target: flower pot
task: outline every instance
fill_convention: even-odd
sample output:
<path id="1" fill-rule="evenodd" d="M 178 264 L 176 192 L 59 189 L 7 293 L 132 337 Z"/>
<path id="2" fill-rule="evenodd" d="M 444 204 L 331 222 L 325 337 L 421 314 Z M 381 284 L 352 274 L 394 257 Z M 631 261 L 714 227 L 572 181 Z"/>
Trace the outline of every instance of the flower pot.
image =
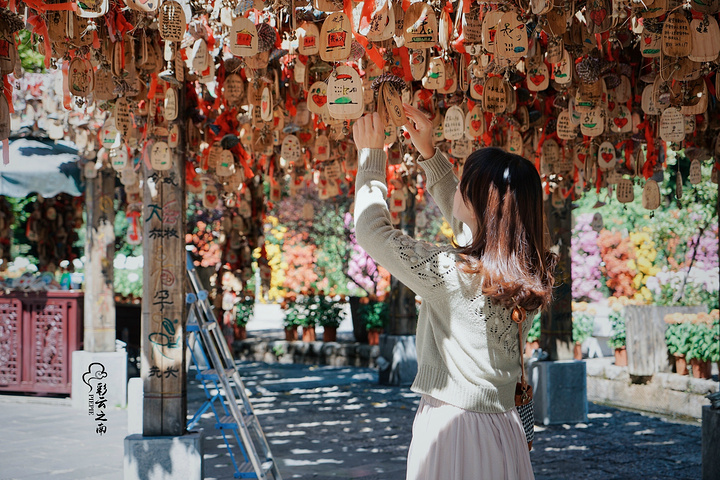
<path id="1" fill-rule="evenodd" d="M 233 328 L 234 332 L 234 338 L 235 340 L 239 340 L 241 341 L 247 339 L 247 335 L 246 326 L 243 325 L 243 326 L 235 324 Z"/>
<path id="2" fill-rule="evenodd" d="M 574 353 L 574 359 L 577 360 L 581 360 L 583 359 L 582 352 L 582 346 L 581 344 L 576 342 L 574 346 L 573 355 Z"/>
<path id="3" fill-rule="evenodd" d="M 337 339 L 337 327 L 331 326 L 326 326 L 324 327 L 323 336 L 323 342 L 335 342 Z"/>
<path id="4" fill-rule="evenodd" d="M 708 360 L 702 360 L 693 358 L 689 361 L 692 367 L 693 377 L 696 378 L 706 379 L 710 379 L 712 376 L 711 362 Z"/>
<path id="5" fill-rule="evenodd" d="M 627 367 L 627 352 L 626 347 L 615 348 L 614 353 L 615 361 L 615 365 L 621 367 Z"/>
<path id="6" fill-rule="evenodd" d="M 380 335 L 383 331 L 383 329 L 373 328 L 372 328 L 367 331 L 368 335 L 368 344 L 372 346 L 373 345 L 379 345 L 379 339 Z"/>
<path id="7" fill-rule="evenodd" d="M 297 332 L 298 327 L 296 326 L 293 326 L 289 327 L 285 327 L 285 340 L 288 341 L 297 341 L 298 339 L 298 330 Z"/>
<path id="8" fill-rule="evenodd" d="M 530 342 L 530 341 L 525 343 L 525 356 L 528 357 L 532 356 L 533 352 L 539 348 L 539 343 L 538 341 L 534 341 Z"/>
<path id="9" fill-rule="evenodd" d="M 316 335 L 314 326 L 307 327 L 303 326 L 302 331 L 302 341 L 305 342 L 312 342 L 316 340 Z"/>
<path id="10" fill-rule="evenodd" d="M 687 362 L 684 354 L 674 354 L 675 360 L 676 373 L 683 375 L 688 375 Z"/>

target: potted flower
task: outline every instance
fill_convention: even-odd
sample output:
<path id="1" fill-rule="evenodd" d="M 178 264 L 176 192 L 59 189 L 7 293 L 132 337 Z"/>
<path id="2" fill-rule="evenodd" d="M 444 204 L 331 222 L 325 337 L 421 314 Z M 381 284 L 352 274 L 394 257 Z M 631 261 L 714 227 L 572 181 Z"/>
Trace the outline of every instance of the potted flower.
<path id="1" fill-rule="evenodd" d="M 359 308 L 359 313 L 364 319 L 365 324 L 368 334 L 368 345 L 379 345 L 379 337 L 388 321 L 389 317 L 388 304 L 382 301 L 375 301 L 361 304 Z"/>
<path id="2" fill-rule="evenodd" d="M 615 365 L 624 367 L 627 366 L 626 333 L 625 321 L 620 312 L 620 311 L 614 309 L 610 314 L 609 317 L 612 323 L 612 335 L 608 341 L 608 345 L 614 350 L 615 361 Z"/>
<path id="3" fill-rule="evenodd" d="M 692 367 L 693 377 L 707 379 L 711 378 L 711 361 L 714 352 L 711 349 L 715 350 L 714 345 L 717 345 L 717 331 L 712 328 L 714 323 L 712 317 L 706 313 L 701 313 L 693 315 L 686 315 L 689 319 L 689 330 L 689 347 L 686 354 L 686 357 Z"/>
<path id="4" fill-rule="evenodd" d="M 574 358 L 577 360 L 582 360 L 582 343 L 592 336 L 594 329 L 594 317 L 589 313 L 584 311 L 576 312 L 573 315 L 572 336 L 575 343 L 574 350 Z"/>
<path id="5" fill-rule="evenodd" d="M 675 359 L 675 368 L 677 374 L 684 375 L 688 375 L 686 355 L 690 346 L 690 336 L 691 330 L 690 323 L 684 321 L 684 315 L 677 313 L 675 314 L 669 314 L 665 316 L 664 320 L 668 325 L 665 334 L 669 354 Z"/>
<path id="6" fill-rule="evenodd" d="M 317 303 L 317 323 L 323 327 L 323 342 L 334 342 L 337 338 L 337 329 L 342 321 L 345 313 L 343 307 L 344 297 L 340 297 L 340 301 L 335 301 L 332 297 L 324 295 L 321 290 Z"/>
<path id="7" fill-rule="evenodd" d="M 541 329 L 541 314 L 542 313 L 538 312 L 533 319 L 531 326 L 528 332 L 527 339 L 525 346 L 525 356 L 529 357 L 532 355 L 533 351 L 539 348 L 539 340 Z"/>
<path id="8" fill-rule="evenodd" d="M 299 322 L 302 327 L 302 342 L 312 342 L 316 340 L 315 326 L 317 325 L 319 316 L 319 310 L 318 297 L 315 293 L 314 289 L 310 288 L 301 298 L 298 302 L 301 307 L 301 313 L 299 317 Z"/>
<path id="9" fill-rule="evenodd" d="M 235 304 L 236 316 L 236 321 L 234 327 L 235 340 L 245 340 L 247 337 L 246 325 L 254 313 L 255 299 L 254 295 L 250 294 L 244 294 L 239 297 L 239 301 Z"/>
<path id="10" fill-rule="evenodd" d="M 286 294 L 284 301 L 281 303 L 281 307 L 284 312 L 284 317 L 285 337 L 286 341 L 298 341 L 298 334 L 297 330 L 299 325 L 301 325 L 301 318 L 304 314 L 302 304 L 298 304 L 297 297 L 294 293 Z"/>

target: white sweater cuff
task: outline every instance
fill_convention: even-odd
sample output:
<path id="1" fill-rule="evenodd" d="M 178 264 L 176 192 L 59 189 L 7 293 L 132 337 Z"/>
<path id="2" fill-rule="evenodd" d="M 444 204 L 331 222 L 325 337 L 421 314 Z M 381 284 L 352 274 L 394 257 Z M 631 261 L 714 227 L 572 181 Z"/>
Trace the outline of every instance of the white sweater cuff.
<path id="1" fill-rule="evenodd" d="M 362 148 L 359 153 L 359 166 L 358 171 L 362 171 L 366 173 L 378 174 L 384 177 L 386 174 L 386 163 L 387 157 L 385 151 L 382 149 L 376 149 Z"/>
<path id="2" fill-rule="evenodd" d="M 419 161 L 418 164 L 423 168 L 426 173 L 428 186 L 434 184 L 447 174 L 452 171 L 452 165 L 440 151 L 440 150 L 436 148 L 435 153 L 430 159 Z"/>

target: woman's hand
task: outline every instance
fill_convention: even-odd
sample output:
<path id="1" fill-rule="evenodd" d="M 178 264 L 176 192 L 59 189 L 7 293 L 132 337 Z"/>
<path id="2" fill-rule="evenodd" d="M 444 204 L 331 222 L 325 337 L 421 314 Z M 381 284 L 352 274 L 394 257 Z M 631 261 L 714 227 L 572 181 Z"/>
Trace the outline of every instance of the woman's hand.
<path id="1" fill-rule="evenodd" d="M 432 139 L 433 127 L 431 120 L 418 109 L 404 103 L 403 105 L 405 113 L 408 118 L 408 122 L 404 125 L 409 132 L 412 143 L 424 159 L 428 159 L 434 156 L 435 150 Z"/>
<path id="2" fill-rule="evenodd" d="M 358 151 L 364 148 L 377 149 L 384 149 L 385 127 L 379 114 L 376 112 L 374 113 L 365 115 L 354 123 L 353 130 L 353 137 Z"/>

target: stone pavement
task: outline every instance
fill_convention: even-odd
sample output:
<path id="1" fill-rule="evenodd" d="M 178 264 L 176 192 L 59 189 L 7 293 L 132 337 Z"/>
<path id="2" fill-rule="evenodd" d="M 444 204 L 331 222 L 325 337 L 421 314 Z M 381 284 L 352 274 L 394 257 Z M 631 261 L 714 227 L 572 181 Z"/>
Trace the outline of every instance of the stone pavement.
<path id="1" fill-rule="evenodd" d="M 286 479 L 339 480 L 403 480 L 413 415 L 420 398 L 407 388 L 379 386 L 375 370 L 357 368 L 253 363 L 240 363 L 240 369 L 261 423 Z M 537 480 L 590 479 L 700 479 L 701 432 L 698 424 L 669 422 L 663 419 L 590 403 L 589 421 L 585 424 L 538 427 L 532 457 Z M 108 433 L 98 436 L 91 418 L 84 412 L 71 409 L 69 400 L 0 395 L 0 479 L 122 480 L 123 440 L 127 430 L 127 413 L 121 409 L 108 409 Z M 206 475 L 208 479 L 232 479 L 232 469 L 220 434 L 212 429 L 212 414 L 206 414 L 201 423 L 206 433 Z M 193 381 L 188 388 L 189 409 L 192 414 L 204 399 L 200 386 Z"/>

